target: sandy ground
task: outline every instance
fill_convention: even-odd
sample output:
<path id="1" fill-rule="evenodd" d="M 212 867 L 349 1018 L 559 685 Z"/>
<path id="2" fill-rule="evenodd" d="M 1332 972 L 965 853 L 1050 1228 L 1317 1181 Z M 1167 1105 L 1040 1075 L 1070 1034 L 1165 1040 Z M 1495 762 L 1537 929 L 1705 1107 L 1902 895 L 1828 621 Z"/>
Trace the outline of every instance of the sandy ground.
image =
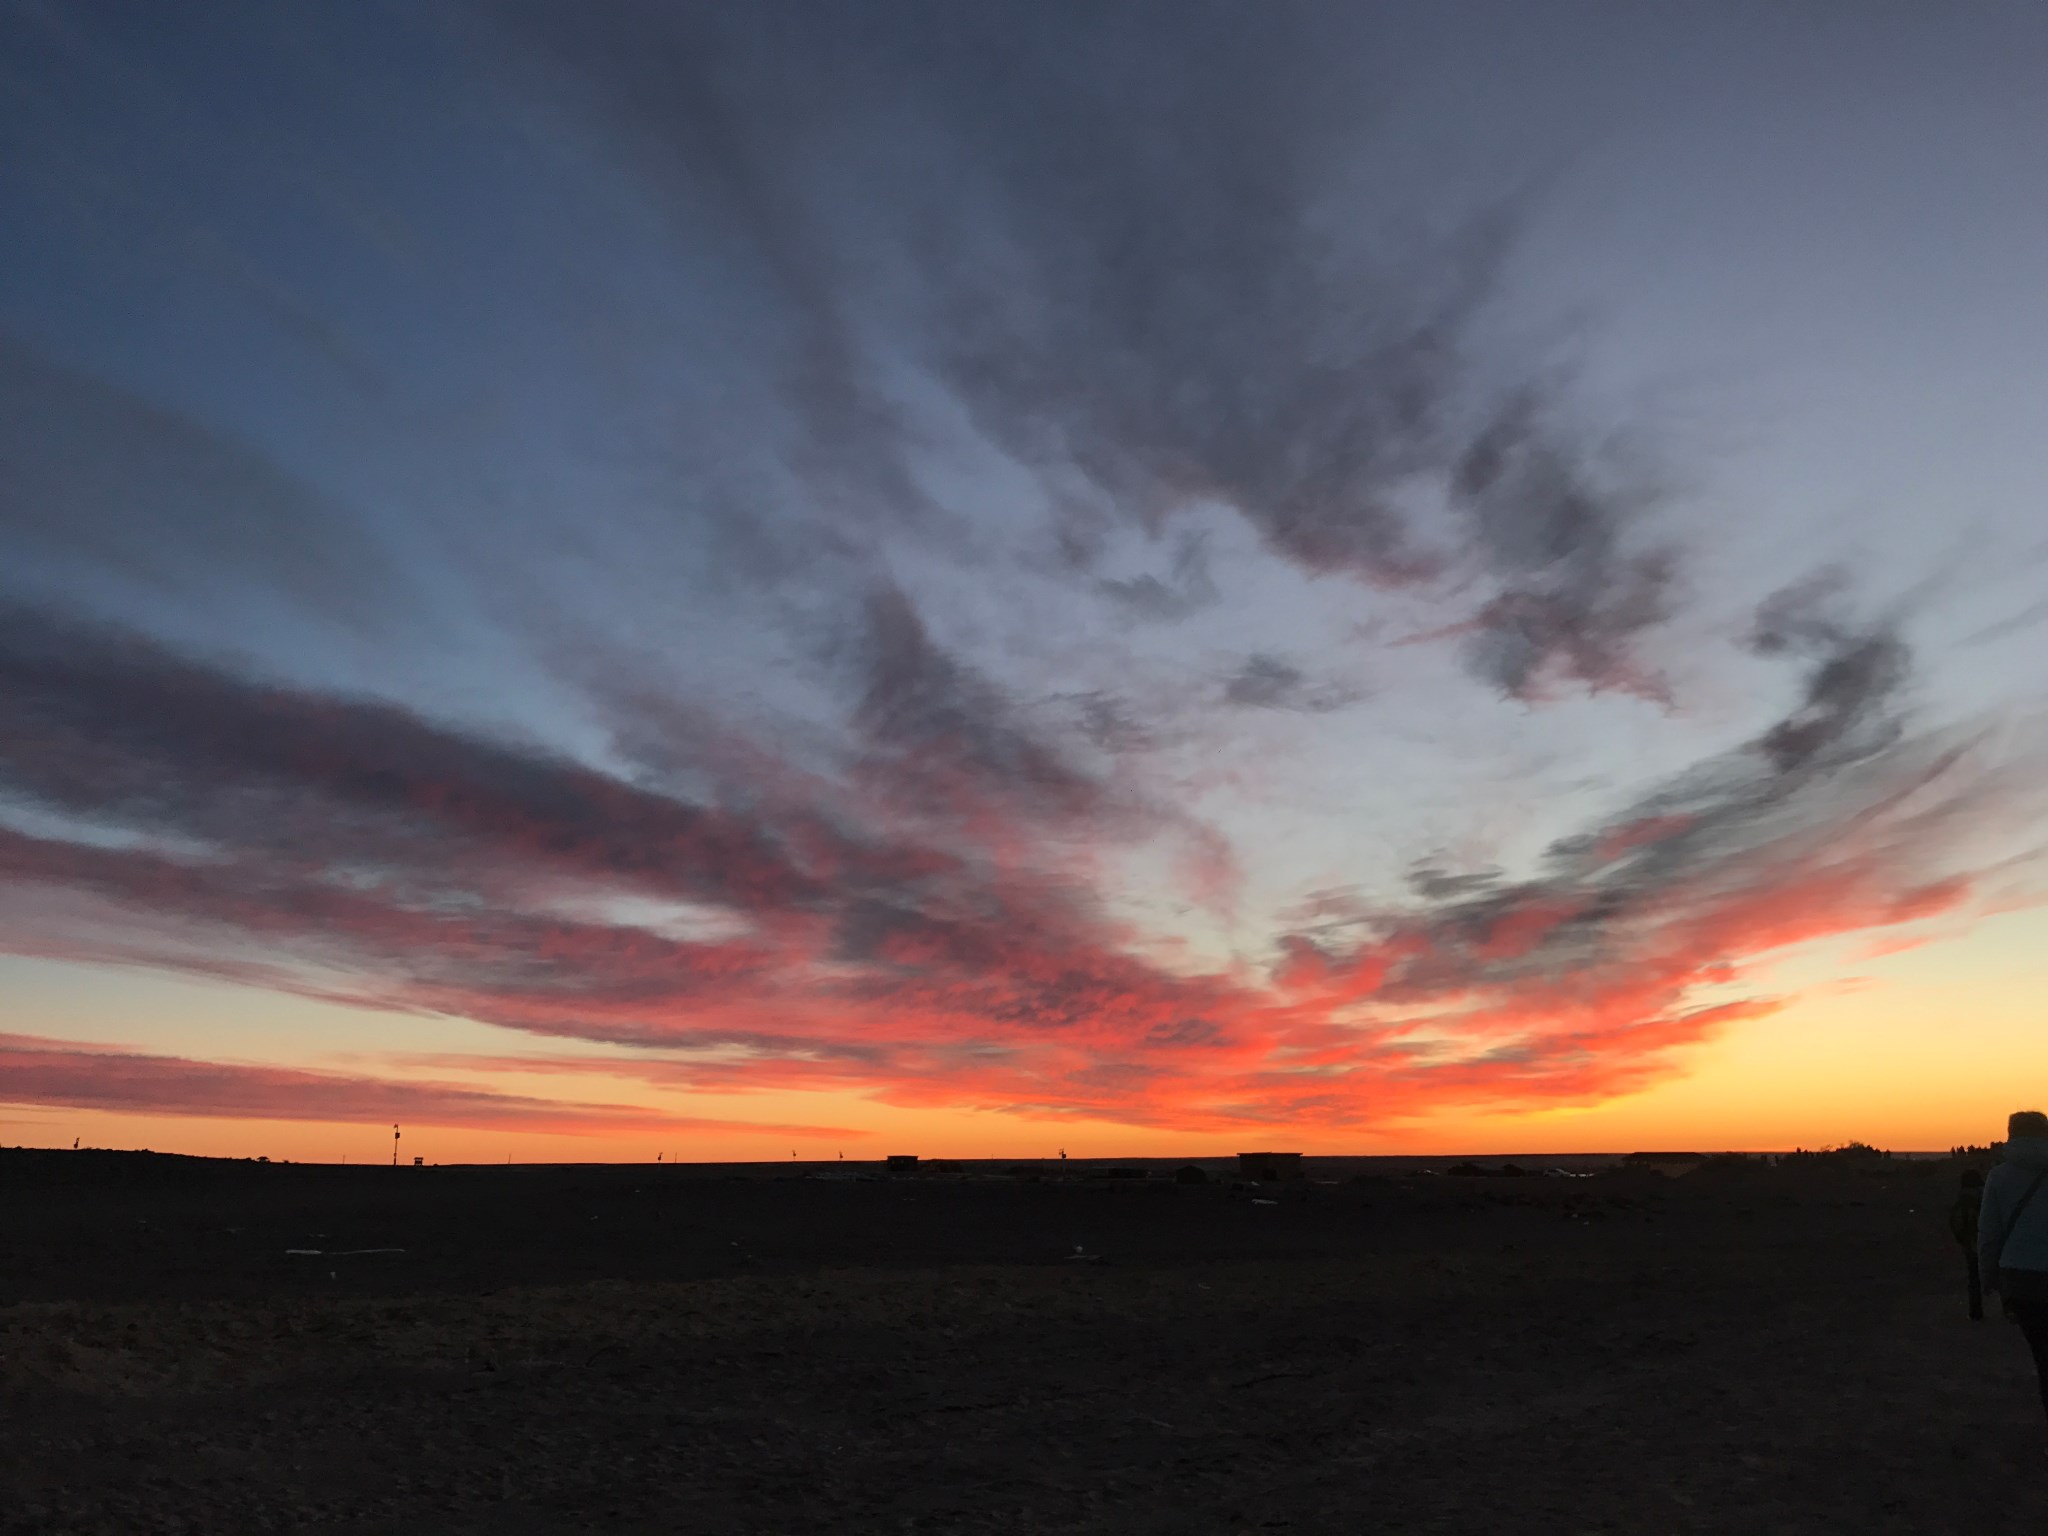
<path id="1" fill-rule="evenodd" d="M 1072 1177 L 1063 1181 L 718 1179 L 635 1170 L 255 1170 L 82 1176 L 0 1157 L 10 1228 L 0 1264 L 0 1528 L 9 1531 L 1042 1531 L 2026 1533 L 2048 1532 L 2048 1438 L 2017 1329 L 1964 1320 L 1959 1262 L 1943 1225 L 1953 1169 L 1701 1170 L 1677 1181 L 1634 1171 L 1587 1179 L 1374 1178 L 1262 1188 Z"/>

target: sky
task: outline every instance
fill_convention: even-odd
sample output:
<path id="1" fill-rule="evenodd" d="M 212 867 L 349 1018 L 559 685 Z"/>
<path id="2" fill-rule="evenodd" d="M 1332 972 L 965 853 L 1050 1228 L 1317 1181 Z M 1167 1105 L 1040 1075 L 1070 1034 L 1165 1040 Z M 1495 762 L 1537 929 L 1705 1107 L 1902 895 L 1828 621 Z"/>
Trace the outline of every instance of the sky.
<path id="1" fill-rule="evenodd" d="M 1267 1146 L 1334 1154 L 1981 1143 L 2047 1090 L 2048 538 L 2038 446 L 2048 440 L 2048 12 L 2022 4 L 988 4 L 64 4 L 0 0 L 0 1074 L 0 1142 L 342 1160 L 468 1161 L 1193 1155 Z"/>

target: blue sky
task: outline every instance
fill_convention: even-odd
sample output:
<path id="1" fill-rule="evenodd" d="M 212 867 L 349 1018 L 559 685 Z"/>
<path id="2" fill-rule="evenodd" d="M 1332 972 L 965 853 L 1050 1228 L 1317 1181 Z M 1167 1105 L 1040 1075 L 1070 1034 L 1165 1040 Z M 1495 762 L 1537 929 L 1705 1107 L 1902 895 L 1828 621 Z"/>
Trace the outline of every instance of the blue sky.
<path id="1" fill-rule="evenodd" d="M 1172 7 L 214 6 L 203 12 L 11 4 L 0 27 L 0 539 L 8 703 L 0 717 L 0 975 L 16 978 L 25 1106 L 233 1132 L 270 1093 L 324 1125 L 401 1091 L 464 1131 L 625 1125 L 579 1085 L 601 1059 L 637 1133 L 661 1117 L 934 1114 L 1196 1136 L 1280 1123 L 1355 1142 L 1426 1121 L 1454 1139 L 1709 1079 L 1735 1128 L 1757 1040 L 1786 1042 L 1873 945 L 1993 974 L 2036 899 L 2047 524 L 2037 503 L 2048 254 L 2048 22 L 2027 7 Z M 1908 1052 L 1866 1113 L 1896 1117 L 1918 1070 Z M 1873 1021 L 1907 994 L 1880 977 L 1858 991 Z"/>

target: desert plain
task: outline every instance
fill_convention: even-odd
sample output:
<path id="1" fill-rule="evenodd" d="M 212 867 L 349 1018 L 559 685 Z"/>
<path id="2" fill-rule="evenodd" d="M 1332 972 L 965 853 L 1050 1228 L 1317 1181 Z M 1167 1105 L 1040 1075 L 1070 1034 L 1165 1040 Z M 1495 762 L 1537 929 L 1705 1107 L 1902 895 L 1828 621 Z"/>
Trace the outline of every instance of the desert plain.
<path id="1" fill-rule="evenodd" d="M 337 1167 L 14 1149 L 0 1156 L 0 1528 L 8 1532 L 997 1532 L 1894 1533 L 2035 1536 L 2048 1528 L 2048 1435 L 2016 1328 L 1966 1319 L 1962 1261 L 1946 1227 L 1959 1165 L 1941 1158 L 1646 1165 L 1597 1159 L 1478 1160 L 1308 1159 L 1301 1180 L 1246 1182 L 1228 1160 L 1131 1164 L 977 1164 L 891 1176 L 873 1163 L 775 1166 Z"/>

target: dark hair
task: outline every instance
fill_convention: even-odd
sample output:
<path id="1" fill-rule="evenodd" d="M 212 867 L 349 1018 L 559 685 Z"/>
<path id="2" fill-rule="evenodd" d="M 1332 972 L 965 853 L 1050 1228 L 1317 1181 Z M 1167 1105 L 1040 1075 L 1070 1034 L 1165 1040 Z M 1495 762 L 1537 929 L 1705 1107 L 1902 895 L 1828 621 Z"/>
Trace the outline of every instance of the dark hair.
<path id="1" fill-rule="evenodd" d="M 2008 1124 L 2008 1134 L 2009 1138 L 2028 1137 L 2048 1137 L 2048 1115 L 2038 1110 L 2022 1110 L 2010 1114 Z"/>

